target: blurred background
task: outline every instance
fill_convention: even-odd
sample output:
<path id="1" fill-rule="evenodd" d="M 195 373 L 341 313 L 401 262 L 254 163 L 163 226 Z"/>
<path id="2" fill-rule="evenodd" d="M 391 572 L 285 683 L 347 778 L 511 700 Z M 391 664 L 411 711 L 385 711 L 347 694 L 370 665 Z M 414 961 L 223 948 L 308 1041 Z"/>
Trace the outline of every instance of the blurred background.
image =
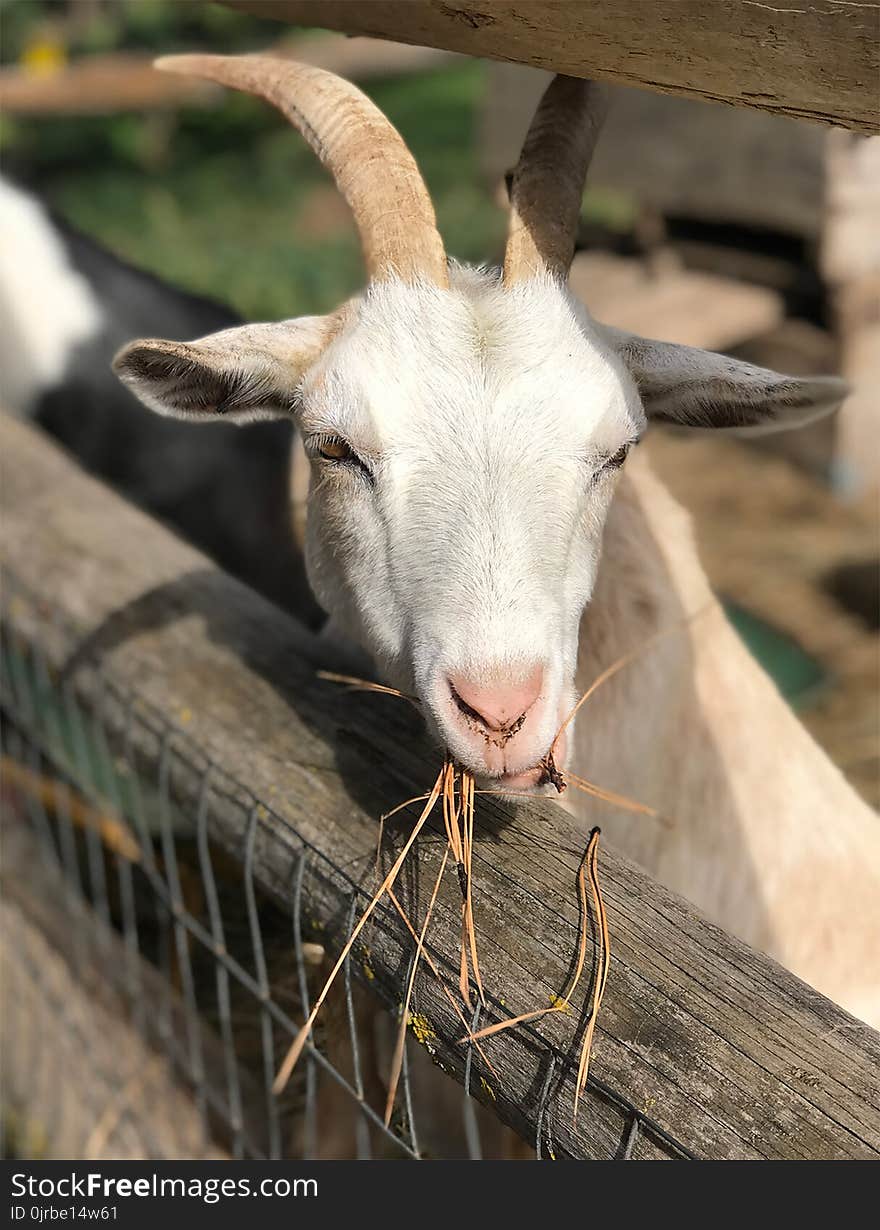
<path id="1" fill-rule="evenodd" d="M 665 481 L 693 514 L 705 564 L 740 631 L 815 735 L 867 799 L 879 803 L 877 419 L 880 344 L 876 308 L 880 259 L 876 209 L 880 207 L 877 142 L 756 113 L 618 88 L 582 208 L 582 227 L 571 284 L 601 320 L 650 335 L 708 347 L 792 372 L 844 372 L 856 387 L 854 396 L 836 420 L 749 447 L 736 441 L 655 431 L 646 445 Z M 465 261 L 498 261 L 506 229 L 504 181 L 546 77 L 541 72 L 412 47 L 289 28 L 214 4 L 163 0 L 4 0 L 0 75 L 2 174 L 46 203 L 59 218 L 126 261 L 251 320 L 327 311 L 359 287 L 362 275 L 358 245 L 346 208 L 311 152 L 276 112 L 252 98 L 153 72 L 151 57 L 178 50 L 274 50 L 314 62 L 359 82 L 401 131 L 425 174 L 449 253 Z"/>

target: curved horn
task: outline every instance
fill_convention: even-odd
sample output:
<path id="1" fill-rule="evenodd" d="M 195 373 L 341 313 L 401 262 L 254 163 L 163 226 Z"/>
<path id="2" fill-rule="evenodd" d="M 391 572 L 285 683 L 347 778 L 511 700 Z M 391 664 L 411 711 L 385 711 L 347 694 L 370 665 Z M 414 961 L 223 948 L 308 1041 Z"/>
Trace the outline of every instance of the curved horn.
<path id="1" fill-rule="evenodd" d="M 572 261 L 582 193 L 588 167 L 607 108 L 607 94 L 603 85 L 557 74 L 544 93 L 528 131 L 511 184 L 511 216 L 502 278 L 507 285 L 547 271 L 565 281 Z"/>
<path id="2" fill-rule="evenodd" d="M 360 234 L 369 279 L 376 280 L 397 276 L 408 282 L 423 278 L 443 287 L 448 283 L 446 256 L 436 224 L 433 206 L 415 162 L 399 133 L 376 107 L 357 87 L 325 70 L 292 61 L 260 55 L 222 56 L 196 54 L 163 57 L 155 62 L 157 69 L 196 76 L 260 96 L 277 107 L 297 128 L 332 175 L 352 212 Z"/>

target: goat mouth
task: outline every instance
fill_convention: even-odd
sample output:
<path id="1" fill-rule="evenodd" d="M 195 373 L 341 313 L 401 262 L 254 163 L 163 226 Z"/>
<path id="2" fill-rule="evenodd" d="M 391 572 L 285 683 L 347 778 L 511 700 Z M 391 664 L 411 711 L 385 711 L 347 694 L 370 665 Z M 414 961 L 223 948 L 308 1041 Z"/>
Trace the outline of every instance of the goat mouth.
<path id="1" fill-rule="evenodd" d="M 529 769 L 513 772 L 507 772 L 488 780 L 492 789 L 501 793 L 508 791 L 513 793 L 540 792 L 547 783 L 547 778 L 540 764 Z"/>
<path id="2" fill-rule="evenodd" d="M 524 790 L 538 790 L 542 784 L 542 777 L 540 765 L 527 770 L 516 772 L 507 772 L 492 780 L 499 789 Z"/>
<path id="3" fill-rule="evenodd" d="M 554 756 L 554 751 L 552 747 L 536 765 L 526 769 L 503 773 L 493 779 L 494 784 L 501 789 L 539 791 L 544 788 L 551 787 L 560 795 L 568 788 L 563 771 L 557 766 Z"/>
<path id="4" fill-rule="evenodd" d="M 552 750 L 535 765 L 526 769 L 503 773 L 490 779 L 495 788 L 501 790 L 536 792 L 548 787 L 553 787 L 557 793 L 562 793 L 567 787 L 563 772 L 555 765 Z"/>

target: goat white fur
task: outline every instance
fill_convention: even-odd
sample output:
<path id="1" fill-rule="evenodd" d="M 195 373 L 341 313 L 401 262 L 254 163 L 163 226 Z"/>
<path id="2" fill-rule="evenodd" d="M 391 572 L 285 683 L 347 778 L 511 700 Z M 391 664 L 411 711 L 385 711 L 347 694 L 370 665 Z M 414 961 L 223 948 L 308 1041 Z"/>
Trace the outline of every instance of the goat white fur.
<path id="1" fill-rule="evenodd" d="M 438 275 L 434 242 L 420 276 L 416 241 L 407 249 L 402 277 L 388 267 L 388 236 L 364 248 L 382 252 L 384 264 L 362 296 L 331 317 L 230 330 L 188 345 L 149 340 L 128 346 L 116 362 L 121 377 L 155 410 L 190 418 L 296 416 L 312 468 L 307 533 L 309 575 L 336 631 L 366 650 L 389 682 L 418 695 L 436 736 L 462 764 L 505 785 L 540 784 L 556 730 L 578 694 L 613 660 L 662 630 L 676 628 L 592 698 L 555 757 L 591 779 L 655 805 L 672 819 L 671 827 L 611 812 L 602 819 L 614 843 L 728 929 L 771 954 L 852 1011 L 880 1024 L 880 825 L 792 715 L 714 605 L 684 514 L 636 454 L 621 464 L 651 416 L 692 426 L 762 431 L 804 422 L 839 405 L 845 386 L 833 378 L 794 379 L 703 352 L 624 336 L 594 322 L 565 286 L 565 228 L 534 222 L 541 186 L 526 166 L 505 273 L 456 267 Z M 236 61 L 186 57 L 182 67 L 279 98 L 279 91 L 298 91 L 297 67 L 250 57 L 238 81 Z M 307 111 L 309 92 L 285 108 L 332 166 Z M 554 112 L 544 104 L 525 148 L 534 157 Z M 582 109 L 589 86 L 561 81 L 562 99 Z M 356 212 L 363 232 L 366 188 L 359 180 Z M 414 189 L 420 227 L 425 227 L 425 199 Z M 317 78 L 324 107 L 334 79 Z M 400 162 L 399 137 L 391 129 L 389 148 Z M 568 169 L 579 199 L 582 173 Z M 596 813 L 574 797 L 571 810 Z"/>

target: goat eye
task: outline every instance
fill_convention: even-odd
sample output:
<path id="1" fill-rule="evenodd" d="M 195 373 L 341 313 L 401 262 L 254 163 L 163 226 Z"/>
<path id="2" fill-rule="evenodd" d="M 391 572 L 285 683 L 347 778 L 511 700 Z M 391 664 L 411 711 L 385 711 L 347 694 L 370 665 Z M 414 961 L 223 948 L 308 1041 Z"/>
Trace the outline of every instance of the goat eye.
<path id="1" fill-rule="evenodd" d="M 305 440 L 306 453 L 313 459 L 320 459 L 329 463 L 357 470 L 372 483 L 373 479 L 372 470 L 345 440 L 335 435 L 327 434 L 315 434 Z"/>
<path id="2" fill-rule="evenodd" d="M 316 443 L 315 451 L 324 459 L 330 461 L 353 461 L 357 458 L 349 445 L 341 437 L 321 437 Z"/>
<path id="3" fill-rule="evenodd" d="M 620 469 L 626 458 L 633 442 L 629 441 L 618 449 L 614 454 L 607 458 L 597 467 L 592 470 L 592 482 L 597 482 L 611 471 Z"/>

